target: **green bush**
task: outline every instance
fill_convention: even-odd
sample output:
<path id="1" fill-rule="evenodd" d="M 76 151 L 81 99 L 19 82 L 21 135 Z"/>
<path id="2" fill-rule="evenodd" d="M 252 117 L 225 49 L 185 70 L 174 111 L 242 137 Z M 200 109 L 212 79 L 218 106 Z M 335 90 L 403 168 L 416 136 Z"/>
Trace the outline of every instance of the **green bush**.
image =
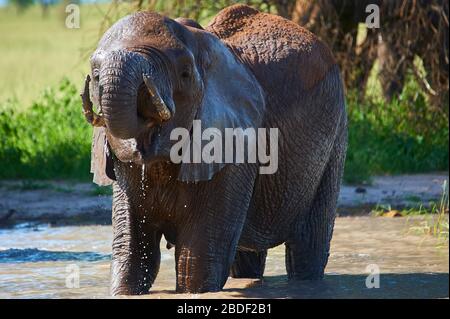
<path id="1" fill-rule="evenodd" d="M 348 94 L 349 132 L 349 145 L 344 180 L 348 183 L 358 183 L 370 180 L 371 175 L 382 174 L 414 173 L 441 170 L 448 170 L 448 151 L 449 135 L 448 116 L 431 110 L 420 90 L 413 83 L 407 86 L 399 99 L 390 103 L 376 102 L 368 102 L 363 105 L 357 102 L 356 94 Z M 0 107 L 0 179 L 24 178 L 39 179 L 61 178 L 68 179 L 87 180 L 91 178 L 89 172 L 90 158 L 91 128 L 85 121 L 81 111 L 81 103 L 76 87 L 66 79 L 56 88 L 46 90 L 41 98 L 29 108 L 18 107 L 18 103 L 14 101 Z"/>
<path id="2" fill-rule="evenodd" d="M 24 178 L 45 179 L 54 178 L 88 179 L 89 175 L 91 132 L 91 128 L 85 121 L 81 111 L 81 102 L 76 87 L 65 79 L 56 89 L 49 89 L 45 91 L 42 97 L 29 108 L 19 112 L 18 102 L 13 101 L 0 108 L 0 179 Z"/>
<path id="3" fill-rule="evenodd" d="M 347 96 L 349 119 L 349 143 L 344 180 L 348 183 L 357 183 L 370 180 L 370 176 L 381 174 L 415 173 L 442 170 L 448 170 L 449 152 L 449 133 L 448 114 L 443 114 L 441 110 L 431 108 L 415 82 L 410 81 L 399 98 L 389 103 L 381 102 L 365 102 L 364 106 L 357 102 L 356 95 L 351 93 Z"/>

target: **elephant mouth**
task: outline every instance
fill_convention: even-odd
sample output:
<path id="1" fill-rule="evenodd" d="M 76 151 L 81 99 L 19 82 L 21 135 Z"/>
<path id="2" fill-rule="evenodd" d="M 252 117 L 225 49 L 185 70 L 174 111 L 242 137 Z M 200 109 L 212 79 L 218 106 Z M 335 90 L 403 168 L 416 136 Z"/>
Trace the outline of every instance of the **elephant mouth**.
<path id="1" fill-rule="evenodd" d="M 110 132 L 106 132 L 108 142 L 117 158 L 122 162 L 134 163 L 138 165 L 151 165 L 157 162 L 167 161 L 167 158 L 161 155 L 160 146 L 160 138 L 161 126 L 155 126 L 155 127 L 145 130 L 138 136 L 136 138 L 124 139 L 117 138 L 110 134 Z"/>
<path id="2" fill-rule="evenodd" d="M 136 138 L 136 146 L 135 153 L 137 157 L 135 162 L 139 164 L 151 164 L 160 161 L 164 158 L 158 154 L 159 148 L 159 138 L 161 130 L 162 129 L 160 125 L 157 125 L 144 132 Z"/>

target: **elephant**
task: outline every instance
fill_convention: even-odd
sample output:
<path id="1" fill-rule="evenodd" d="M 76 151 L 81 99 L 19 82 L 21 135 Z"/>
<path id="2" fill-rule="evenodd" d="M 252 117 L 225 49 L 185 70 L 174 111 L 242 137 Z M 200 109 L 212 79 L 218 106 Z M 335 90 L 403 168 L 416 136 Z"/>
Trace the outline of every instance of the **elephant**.
<path id="1" fill-rule="evenodd" d="M 106 31 L 90 59 L 92 76 L 87 75 L 82 96 L 84 114 L 88 122 L 94 126 L 91 169 L 96 184 L 113 186 L 112 221 L 113 234 L 111 272 L 111 295 L 135 295 L 148 293 L 159 271 L 162 235 L 166 239 L 168 248 L 175 247 L 176 291 L 182 293 L 220 292 L 230 275 L 236 278 L 262 278 L 268 249 L 284 243 L 286 248 L 286 270 L 290 280 L 322 280 L 328 259 L 347 145 L 347 118 L 343 86 L 338 67 L 329 48 L 307 30 L 281 17 L 261 12 L 239 3 L 219 11 L 207 28 L 187 18 L 172 19 L 150 11 L 141 11 L 122 18 Z M 259 174 L 260 163 L 174 163 L 169 154 L 175 142 L 170 137 L 172 130 L 179 127 L 191 130 L 195 119 L 201 120 L 204 127 L 227 128 L 278 128 L 278 170 L 272 174 Z"/>

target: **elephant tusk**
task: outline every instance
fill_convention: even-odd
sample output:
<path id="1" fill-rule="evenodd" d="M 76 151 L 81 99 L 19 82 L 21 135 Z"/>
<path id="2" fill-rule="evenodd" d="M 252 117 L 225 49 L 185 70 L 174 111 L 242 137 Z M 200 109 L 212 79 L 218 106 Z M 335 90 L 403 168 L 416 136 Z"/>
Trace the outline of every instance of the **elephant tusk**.
<path id="1" fill-rule="evenodd" d="M 149 75 L 143 74 L 143 80 L 147 88 L 151 98 L 151 100 L 155 107 L 162 121 L 166 121 L 170 119 L 171 117 L 171 113 L 169 109 L 164 101 L 161 97 L 153 81 Z"/>
<path id="2" fill-rule="evenodd" d="M 102 114 L 96 114 L 93 110 L 93 104 L 90 98 L 89 84 L 91 79 L 89 75 L 87 75 L 85 81 L 83 92 L 80 95 L 82 101 L 83 113 L 88 123 L 95 127 L 104 127 L 105 123 L 104 118 L 100 115 Z"/>

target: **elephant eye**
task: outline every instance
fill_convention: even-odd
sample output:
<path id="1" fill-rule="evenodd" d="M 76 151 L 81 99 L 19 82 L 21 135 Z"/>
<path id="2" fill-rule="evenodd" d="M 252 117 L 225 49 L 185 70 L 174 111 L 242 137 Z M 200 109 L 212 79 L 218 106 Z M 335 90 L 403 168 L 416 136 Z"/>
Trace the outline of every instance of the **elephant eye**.
<path id="1" fill-rule="evenodd" d="M 188 79 L 190 76 L 190 72 L 188 71 L 184 71 L 181 73 L 181 77 L 185 79 Z"/>
<path id="2" fill-rule="evenodd" d="M 184 79 L 189 79 L 191 76 L 191 72 L 190 68 L 186 67 L 181 73 L 181 77 Z"/>

